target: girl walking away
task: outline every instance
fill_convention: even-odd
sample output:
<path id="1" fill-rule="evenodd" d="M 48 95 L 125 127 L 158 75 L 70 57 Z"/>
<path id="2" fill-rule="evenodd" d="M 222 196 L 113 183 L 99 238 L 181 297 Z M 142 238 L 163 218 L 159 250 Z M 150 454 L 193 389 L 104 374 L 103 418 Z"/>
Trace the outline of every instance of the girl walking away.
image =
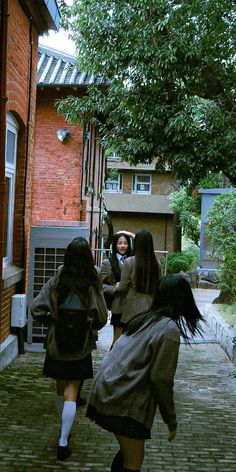
<path id="1" fill-rule="evenodd" d="M 132 317 L 141 312 L 150 308 L 152 304 L 154 296 L 156 292 L 160 275 L 160 264 L 155 255 L 152 234 L 147 230 L 143 229 L 136 233 L 134 241 L 134 256 L 132 256 L 124 262 L 124 264 L 121 275 L 121 280 L 116 284 L 115 289 L 121 295 L 125 296 L 125 302 L 123 306 L 121 321 L 124 324 L 128 322 Z"/>
<path id="2" fill-rule="evenodd" d="M 119 280 L 120 282 L 121 272 L 124 262 L 131 254 L 131 248 L 130 237 L 124 232 L 120 232 L 115 234 L 113 238 L 111 256 L 107 259 L 104 260 L 101 266 L 101 275 L 103 283 L 103 289 L 108 309 L 112 312 L 111 320 L 111 324 L 113 327 L 113 339 L 111 347 L 112 348 L 114 343 L 118 338 L 122 332 L 123 324 L 121 323 L 121 319 L 123 307 L 123 296 L 116 291 L 115 290 L 115 285 Z"/>
<path id="3" fill-rule="evenodd" d="M 157 408 L 168 428 L 168 442 L 175 439 L 177 428 L 177 423 L 173 392 L 174 377 L 177 365 L 180 340 L 180 335 L 189 343 L 189 336 L 201 331 L 199 324 L 202 317 L 195 303 L 190 286 L 186 280 L 180 276 L 165 276 L 159 282 L 151 309 L 135 316 L 126 325 L 122 334 L 104 360 L 94 380 L 91 391 L 86 415 L 104 429 L 114 434 L 119 444 L 119 450 L 113 460 L 111 467 L 111 472 L 140 472 L 143 461 L 145 441 L 151 437 L 151 429 Z"/>
<path id="4" fill-rule="evenodd" d="M 57 392 L 56 405 L 61 418 L 61 427 L 57 451 L 57 459 L 62 461 L 68 458 L 72 452 L 68 445 L 70 433 L 76 415 L 76 399 L 81 380 L 92 378 L 93 374 L 91 351 L 97 347 L 93 330 L 100 329 L 107 323 L 107 310 L 101 289 L 101 285 L 88 242 L 83 237 L 76 237 L 65 250 L 64 263 L 53 278 L 48 281 L 31 305 L 31 314 L 35 320 L 42 322 L 48 326 L 45 345 L 46 353 L 43 374 L 56 380 Z"/>

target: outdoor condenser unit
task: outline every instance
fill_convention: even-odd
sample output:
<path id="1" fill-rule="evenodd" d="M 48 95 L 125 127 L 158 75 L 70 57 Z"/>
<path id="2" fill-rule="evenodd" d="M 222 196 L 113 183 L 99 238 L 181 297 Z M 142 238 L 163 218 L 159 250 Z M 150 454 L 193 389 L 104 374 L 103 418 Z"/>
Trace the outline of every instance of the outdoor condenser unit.
<path id="1" fill-rule="evenodd" d="M 11 325 L 12 327 L 23 328 L 26 324 L 27 321 L 26 316 L 27 298 L 26 294 L 17 294 L 12 296 L 11 309 Z"/>

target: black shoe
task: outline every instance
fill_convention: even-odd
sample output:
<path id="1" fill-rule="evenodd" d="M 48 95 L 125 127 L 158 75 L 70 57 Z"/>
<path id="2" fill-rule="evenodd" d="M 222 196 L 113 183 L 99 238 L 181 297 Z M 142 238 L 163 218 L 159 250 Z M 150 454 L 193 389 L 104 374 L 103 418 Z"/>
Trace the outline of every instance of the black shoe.
<path id="1" fill-rule="evenodd" d="M 83 398 L 80 397 L 76 399 L 76 407 L 78 407 L 86 405 L 87 401 Z"/>
<path id="2" fill-rule="evenodd" d="M 57 460 L 62 461 L 63 461 L 70 457 L 71 453 L 72 455 L 72 450 L 67 446 L 57 446 Z"/>
<path id="3" fill-rule="evenodd" d="M 123 459 L 121 453 L 121 451 L 119 450 L 113 459 L 113 461 L 111 467 L 111 471 L 109 472 L 120 472 L 118 471 L 122 470 Z"/>

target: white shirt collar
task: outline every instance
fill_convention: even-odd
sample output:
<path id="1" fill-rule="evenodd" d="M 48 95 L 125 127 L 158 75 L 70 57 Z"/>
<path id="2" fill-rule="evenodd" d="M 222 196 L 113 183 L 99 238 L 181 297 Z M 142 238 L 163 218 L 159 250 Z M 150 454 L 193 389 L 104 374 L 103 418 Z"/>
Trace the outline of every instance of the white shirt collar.
<path id="1" fill-rule="evenodd" d="M 118 261 L 122 263 L 124 261 L 121 261 L 121 258 L 124 256 L 120 255 L 122 254 L 116 253 L 116 258 L 117 256 Z M 126 258 L 125 254 L 124 257 Z"/>

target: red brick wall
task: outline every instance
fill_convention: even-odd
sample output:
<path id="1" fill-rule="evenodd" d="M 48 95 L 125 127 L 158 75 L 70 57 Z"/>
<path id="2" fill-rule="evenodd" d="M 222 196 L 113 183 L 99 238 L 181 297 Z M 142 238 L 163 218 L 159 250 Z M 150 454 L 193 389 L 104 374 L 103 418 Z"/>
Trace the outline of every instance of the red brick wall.
<path id="1" fill-rule="evenodd" d="M 0 342 L 2 342 L 8 337 L 10 333 L 11 307 L 11 300 L 12 296 L 16 293 L 15 288 L 15 286 L 13 286 L 6 290 L 3 290 L 2 297 L 1 318 Z"/>
<path id="2" fill-rule="evenodd" d="M 32 216 L 31 222 L 33 226 L 43 220 L 53 220 L 76 221 L 80 220 L 81 180 L 82 150 L 83 140 L 82 133 L 82 129 L 80 125 L 71 125 L 67 123 L 64 118 L 58 115 L 55 106 L 55 99 L 61 98 L 62 92 L 59 92 L 54 89 L 38 90 L 37 101 L 35 146 L 34 150 L 35 156 L 34 164 L 33 181 Z M 57 137 L 56 132 L 58 128 L 68 129 L 71 133 L 66 142 L 60 142 Z M 63 92 L 63 96 L 67 96 L 72 90 Z"/>
<path id="3" fill-rule="evenodd" d="M 32 36 L 30 39 L 30 21 L 26 16 L 20 5 L 18 0 L 9 0 L 8 5 L 8 10 L 9 14 L 8 21 L 7 74 L 7 103 L 6 105 L 7 111 L 13 114 L 19 125 L 16 180 L 15 203 L 14 228 L 13 251 L 13 263 L 19 266 L 25 265 L 27 280 L 29 249 L 29 226 L 31 206 L 31 180 L 33 156 L 34 123 L 35 119 L 36 85 L 37 55 L 38 39 L 36 31 L 32 27 Z M 3 304 L 0 316 L 0 342 L 4 341 L 10 333 L 10 314 L 11 298 L 14 293 L 22 291 L 22 283 L 20 289 L 16 284 L 3 292 Z M 29 94 L 30 96 L 30 116 L 28 158 L 27 155 L 26 146 L 28 114 Z M 25 170 L 28 164 L 27 185 L 27 189 L 25 197 L 26 207 L 26 212 L 24 215 L 24 192 Z M 31 43 L 32 41 L 32 83 L 31 92 L 29 87 L 30 73 L 30 63 Z M 23 252 L 23 224 L 25 224 L 25 247 Z M 25 284 L 23 291 L 28 290 Z"/>

